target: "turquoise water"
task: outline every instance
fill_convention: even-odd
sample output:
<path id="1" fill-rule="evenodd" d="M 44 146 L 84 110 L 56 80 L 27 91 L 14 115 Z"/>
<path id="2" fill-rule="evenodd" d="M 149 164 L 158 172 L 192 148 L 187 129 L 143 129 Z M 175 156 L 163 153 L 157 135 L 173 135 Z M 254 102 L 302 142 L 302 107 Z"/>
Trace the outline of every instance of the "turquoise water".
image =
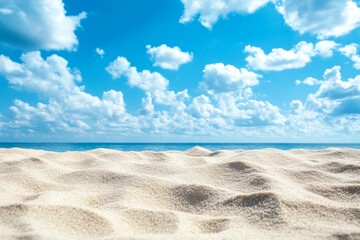
<path id="1" fill-rule="evenodd" d="M 252 150 L 257 149 L 272 148 L 284 150 L 297 149 L 301 148 L 304 149 L 323 149 L 332 147 L 343 148 L 353 148 L 360 149 L 360 144 L 310 144 L 288 143 L 0 143 L 0 148 L 19 148 L 38 149 L 58 152 L 73 151 L 85 151 L 100 148 L 107 148 L 125 151 L 161 151 L 174 150 L 183 151 L 191 148 L 195 146 L 200 146 L 213 151 L 218 150 L 232 150 L 237 149 Z"/>

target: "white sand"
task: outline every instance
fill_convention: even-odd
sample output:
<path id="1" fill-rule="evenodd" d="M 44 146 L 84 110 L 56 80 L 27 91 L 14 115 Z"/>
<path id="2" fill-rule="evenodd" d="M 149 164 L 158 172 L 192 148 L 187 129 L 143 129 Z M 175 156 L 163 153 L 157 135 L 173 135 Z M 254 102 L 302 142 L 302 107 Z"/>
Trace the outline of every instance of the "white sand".
<path id="1" fill-rule="evenodd" d="M 123 152 L 101 149 L 85 152 L 56 153 L 43 151 L 16 149 L 0 149 L 0 239 L 264 239 L 360 239 L 360 151 L 349 149 L 330 149 L 318 151 L 300 150 L 282 151 L 271 149 L 252 151 L 223 151 L 211 152 L 205 149 L 195 148 L 185 152 Z"/>

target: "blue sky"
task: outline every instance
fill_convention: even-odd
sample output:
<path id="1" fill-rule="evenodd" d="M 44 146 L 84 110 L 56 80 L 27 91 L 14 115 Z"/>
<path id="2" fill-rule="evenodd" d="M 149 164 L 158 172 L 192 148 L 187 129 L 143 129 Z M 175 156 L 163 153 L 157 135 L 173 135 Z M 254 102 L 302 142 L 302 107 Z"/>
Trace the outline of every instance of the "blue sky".
<path id="1" fill-rule="evenodd" d="M 360 2 L 348 0 L 258 0 L 254 1 L 238 0 L 164 0 L 142 1 L 138 0 L 106 1 L 35 0 L 30 2 L 19 0 L 2 0 L 0 6 L 0 141 L 33 141 L 76 142 L 80 141 L 131 142 L 302 142 L 359 142 L 360 132 Z"/>

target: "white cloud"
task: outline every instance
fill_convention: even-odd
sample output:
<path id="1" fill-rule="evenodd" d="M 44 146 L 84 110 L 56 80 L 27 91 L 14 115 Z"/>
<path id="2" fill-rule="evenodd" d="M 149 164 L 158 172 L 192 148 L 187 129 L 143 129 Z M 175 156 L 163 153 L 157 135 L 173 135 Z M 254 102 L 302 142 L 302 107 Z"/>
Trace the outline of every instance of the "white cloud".
<path id="1" fill-rule="evenodd" d="M 96 48 L 95 51 L 102 59 L 105 54 L 105 51 L 104 50 L 100 48 Z"/>
<path id="2" fill-rule="evenodd" d="M 254 126 L 280 124 L 284 121 L 284 117 L 281 114 L 279 109 L 268 102 L 260 101 L 252 99 L 253 93 L 251 87 L 255 86 L 259 83 L 258 79 L 262 76 L 243 68 L 239 69 L 231 65 L 224 65 L 223 63 L 207 64 L 203 71 L 203 76 L 204 80 L 200 84 L 201 87 L 206 90 L 215 101 L 215 105 L 211 106 L 210 100 L 204 96 L 198 98 L 194 98 L 189 108 L 189 109 L 193 116 L 199 117 L 214 116 L 221 116 L 221 118 L 229 119 L 228 124 L 236 126 Z"/>
<path id="3" fill-rule="evenodd" d="M 185 101 L 191 97 L 188 95 L 188 91 L 186 88 L 185 90 L 177 92 L 172 91 L 168 90 L 164 91 L 156 91 L 154 94 L 154 99 L 157 104 L 160 104 L 170 106 L 174 112 L 175 111 L 180 112 L 184 110 L 186 107 Z"/>
<path id="4" fill-rule="evenodd" d="M 270 53 L 266 54 L 261 48 L 252 46 L 249 45 L 245 47 L 245 51 L 249 54 L 246 58 L 247 63 L 249 67 L 256 70 L 273 71 L 281 71 L 287 69 L 293 69 L 302 68 L 306 66 L 311 61 L 312 57 L 319 55 L 323 57 L 331 57 L 338 44 L 333 41 L 324 40 L 316 43 L 315 46 L 311 43 L 308 43 L 303 41 L 298 43 L 291 50 L 287 50 L 280 48 L 274 48 Z"/>
<path id="5" fill-rule="evenodd" d="M 245 52 L 250 53 L 246 58 L 247 63 L 250 68 L 258 70 L 273 71 L 281 71 L 287 69 L 301 68 L 311 61 L 311 57 L 315 55 L 313 44 L 304 42 L 303 41 L 298 43 L 295 47 L 290 50 L 285 50 L 281 48 L 274 48 L 269 54 L 265 54 L 263 50 L 258 47 L 254 47 L 249 45 L 245 47 Z"/>
<path id="6" fill-rule="evenodd" d="M 187 126 L 192 126 L 198 129 L 198 125 L 193 123 L 194 119 L 201 119 L 208 118 L 208 127 L 231 128 L 230 126 L 247 126 L 280 124 L 284 121 L 279 109 L 267 102 L 259 101 L 250 98 L 252 95 L 251 87 L 257 85 L 261 76 L 243 68 L 239 69 L 231 65 L 225 65 L 221 63 L 212 64 L 206 65 L 203 71 L 204 76 L 204 80 L 201 84 L 202 88 L 209 92 L 214 101 L 214 105 L 208 96 L 202 95 L 194 98 L 190 104 L 186 106 L 186 101 L 189 97 L 187 90 L 178 92 L 170 91 L 168 88 L 169 81 L 159 73 L 146 70 L 139 72 L 136 67 L 130 66 L 127 64 L 119 64 L 121 71 L 114 69 L 108 73 L 116 72 L 116 76 L 125 75 L 130 86 L 136 87 L 144 91 L 147 96 L 141 100 L 143 108 L 139 112 L 143 117 L 140 118 L 144 121 L 145 116 L 152 116 L 154 124 L 151 128 L 167 128 L 174 125 L 176 121 L 181 121 Z M 154 103 L 171 107 L 168 111 L 157 112 Z M 125 58 L 118 58 L 115 63 L 119 62 L 128 63 Z M 176 123 L 177 128 L 176 131 L 186 131 Z M 116 66 L 113 61 L 109 66 Z M 149 123 L 143 123 L 150 128 Z"/>
<path id="7" fill-rule="evenodd" d="M 178 70 L 181 65 L 191 62 L 193 58 L 193 54 L 188 52 L 184 52 L 178 47 L 177 46 L 173 47 L 168 47 L 167 45 L 163 44 L 157 47 L 153 47 L 149 45 L 146 46 L 147 50 L 147 52 L 151 57 L 151 58 L 154 62 L 154 66 L 158 66 L 164 69 L 174 70 Z"/>
<path id="8" fill-rule="evenodd" d="M 360 55 L 358 54 L 357 53 L 358 49 L 358 45 L 356 44 L 351 44 L 343 47 L 339 48 L 339 50 L 343 55 L 347 57 L 353 61 L 353 67 L 356 69 L 360 69 Z"/>
<path id="9" fill-rule="evenodd" d="M 352 0 L 332 0 L 324 1 L 304 0 L 300 1 L 296 0 L 256 0 L 252 1 L 240 0 L 181 0 L 184 6 L 184 12 L 180 20 L 181 23 L 186 23 L 191 21 L 198 16 L 201 24 L 207 28 L 211 29 L 213 25 L 217 22 L 219 18 L 226 18 L 230 13 L 247 14 L 253 13 L 260 8 L 270 2 L 274 3 L 279 13 L 283 16 L 285 21 L 292 29 L 301 33 L 301 34 L 308 33 L 316 35 L 320 38 L 337 37 L 342 36 L 352 31 L 360 25 L 360 9 L 357 2 Z"/>
<path id="10" fill-rule="evenodd" d="M 117 59 L 110 63 L 108 67 L 106 67 L 106 71 L 115 79 L 124 76 L 126 76 L 129 86 L 138 88 L 142 90 L 147 94 L 151 94 L 152 98 L 155 102 L 159 104 L 171 106 L 177 109 L 180 108 L 184 108 L 183 101 L 189 97 L 186 90 L 175 93 L 174 91 L 169 91 L 168 88 L 169 82 L 164 76 L 157 72 L 152 72 L 148 70 L 138 71 L 136 67 L 131 66 L 130 62 L 124 57 L 118 57 Z"/>
<path id="11" fill-rule="evenodd" d="M 117 57 L 117 59 L 112 62 L 106 67 L 106 71 L 111 75 L 113 79 L 119 78 L 124 75 L 129 71 L 130 67 L 130 63 L 126 58 L 122 57 Z"/>
<path id="12" fill-rule="evenodd" d="M 358 47 L 355 43 L 343 46 L 333 41 L 327 40 L 323 40 L 313 44 L 302 41 L 295 45 L 292 49 L 288 50 L 277 48 L 272 49 L 270 53 L 265 53 L 263 49 L 249 45 L 245 47 L 245 52 L 249 53 L 246 58 L 247 64 L 249 68 L 257 70 L 270 71 L 282 71 L 288 69 L 304 68 L 308 63 L 310 63 L 313 57 L 320 56 L 324 58 L 328 58 L 333 56 L 334 51 L 338 51 L 350 59 L 354 62 L 353 68 L 360 69 L 360 55 L 357 54 Z M 315 85 L 315 83 L 311 83 L 309 78 L 308 81 L 303 82 L 304 84 Z M 301 83 L 299 79 L 296 83 L 298 85 Z"/>
<path id="13" fill-rule="evenodd" d="M 226 92 L 229 92 L 246 89 L 245 88 L 257 85 L 259 82 L 258 78 L 262 76 L 243 68 L 239 69 L 231 65 L 225 65 L 222 63 L 216 63 L 214 64 L 210 64 L 206 65 L 203 71 L 204 77 L 204 81 L 201 83 L 202 87 L 206 89 L 210 94 Z"/>
<path id="14" fill-rule="evenodd" d="M 347 34 L 360 25 L 360 9 L 357 5 L 357 3 L 351 0 L 330 0 L 324 1 L 304 0 L 300 1 L 296 0 L 282 0 L 277 2 L 279 11 L 283 16 L 286 23 L 293 29 L 301 33 L 310 33 L 318 36 L 318 38 L 338 37 Z"/>
<path id="15" fill-rule="evenodd" d="M 354 43 L 352 44 L 350 44 L 343 47 L 339 48 L 339 51 L 344 55 L 348 57 L 350 57 L 357 54 L 357 51 L 358 45 Z"/>
<path id="16" fill-rule="evenodd" d="M 322 83 L 323 82 L 319 80 L 312 77 L 306 77 L 308 78 L 304 79 L 303 84 L 311 86 L 316 85 L 318 85 Z"/>
<path id="17" fill-rule="evenodd" d="M 16 98 L 10 109 L 11 114 L 0 119 L 0 138 L 13 139 L 40 139 L 45 141 L 49 139 L 55 140 L 78 139 L 87 140 L 91 139 L 107 141 L 134 138 L 140 140 L 145 136 L 149 139 L 157 140 L 159 136 L 167 138 L 171 136 L 174 140 L 185 139 L 194 136 L 203 136 L 205 141 L 209 136 L 228 136 L 241 134 L 245 136 L 251 136 L 257 132 L 250 133 L 243 129 L 259 125 L 259 131 L 266 132 L 273 126 L 278 126 L 282 124 L 283 118 L 278 108 L 267 102 L 250 99 L 252 95 L 251 86 L 258 84 L 257 75 L 247 71 L 223 65 L 212 65 L 219 70 L 218 75 L 224 74 L 223 83 L 235 87 L 209 96 L 203 95 L 194 98 L 188 103 L 189 96 L 186 90 L 176 92 L 168 89 L 168 80 L 158 73 L 146 70 L 138 71 L 124 58 L 117 58 L 112 66 L 119 66 L 119 70 L 113 67 L 110 72 L 119 77 L 123 75 L 132 86 L 144 90 L 145 96 L 142 100 L 142 107 L 132 115 L 127 112 L 122 92 L 112 90 L 106 91 L 99 97 L 86 92 L 85 87 L 80 85 L 81 77 L 79 70 L 69 69 L 67 60 L 57 55 L 52 55 L 44 59 L 38 51 L 22 55 L 20 62 L 15 62 L 6 56 L 0 55 L 0 73 L 14 89 L 34 93 L 42 100 L 29 102 Z"/>
<path id="18" fill-rule="evenodd" d="M 306 103 L 307 108 L 311 109 L 315 111 L 327 114 L 338 116 L 352 114 L 360 114 L 360 75 L 356 76 L 355 78 L 351 78 L 346 81 L 342 80 L 342 77 L 340 71 L 341 68 L 338 66 L 326 70 L 323 76 L 324 79 L 321 84 L 317 92 L 308 96 Z"/>
<path id="19" fill-rule="evenodd" d="M 296 80 L 296 85 L 300 85 L 301 83 L 307 85 L 311 86 L 318 85 L 319 85 L 323 82 L 319 80 L 312 77 L 308 77 L 306 78 L 302 81 L 300 80 Z"/>
<path id="20" fill-rule="evenodd" d="M 0 55 L 0 65 L 4 66 L 0 68 L 0 73 L 4 74 L 4 75 L 12 86 L 22 90 L 30 91 L 42 94 L 48 94 L 48 93 L 57 95 L 61 92 L 69 92 L 75 90 L 75 82 L 81 81 L 81 78 L 77 71 L 73 71 L 67 67 L 68 62 L 57 55 L 52 55 L 46 58 L 45 60 L 41 57 L 40 52 L 30 52 L 21 56 L 22 64 L 13 61 L 6 56 Z"/>
<path id="21" fill-rule="evenodd" d="M 145 98 L 142 99 L 142 103 L 143 109 L 139 112 L 142 114 L 146 115 L 150 115 L 154 113 L 154 105 L 152 101 L 152 97 L 150 93 L 147 93 Z"/>
<path id="22" fill-rule="evenodd" d="M 280 112 L 279 108 L 266 101 L 259 101 L 251 99 L 251 100 L 244 102 L 237 103 L 237 107 L 242 117 L 236 120 L 236 125 L 245 126 L 249 125 L 250 126 L 256 126 L 276 124 L 283 124 L 285 118 Z"/>
<path id="23" fill-rule="evenodd" d="M 339 66 L 335 66 L 325 71 L 322 81 L 317 91 L 308 95 L 307 99 L 304 103 L 298 100 L 292 101 L 290 105 L 292 111 L 287 117 L 286 128 L 295 135 L 304 136 L 308 136 L 312 141 L 316 141 L 315 139 L 331 141 L 339 141 L 339 137 L 348 141 L 357 141 L 360 130 L 360 75 L 354 77 L 347 80 L 342 80 Z M 314 134 L 316 131 L 316 137 Z"/>
<path id="24" fill-rule="evenodd" d="M 259 84 L 259 75 L 245 69 L 219 63 L 206 65 L 203 71 L 202 87 L 209 93 L 194 97 L 189 101 L 189 96 L 186 90 L 176 92 L 169 89 L 169 81 L 161 74 L 147 70 L 139 71 L 121 56 L 108 66 L 113 66 L 109 72 L 116 77 L 124 76 L 129 85 L 143 90 L 145 94 L 140 108 L 131 115 L 126 110 L 122 92 L 111 90 L 103 92 L 102 96 L 95 96 L 85 91 L 85 87 L 81 85 L 81 76 L 78 70 L 70 69 L 66 60 L 56 55 L 52 55 L 44 59 L 39 52 L 30 52 L 22 56 L 18 63 L 6 56 L 0 55 L 0 74 L 17 90 L 32 92 L 38 95 L 41 101 L 27 102 L 16 98 L 10 109 L 11 115 L 0 117 L 0 138 L 15 139 L 33 137 L 37 139 L 60 139 L 65 136 L 87 139 L 119 140 L 137 137 L 139 141 L 145 136 L 150 140 L 162 139 L 185 140 L 194 140 L 194 136 L 202 136 L 202 141 L 214 136 L 229 140 L 239 139 L 254 140 L 267 137 L 271 140 L 282 137 L 291 132 L 290 138 L 308 136 L 313 139 L 311 134 L 316 131 L 318 136 L 325 136 L 336 140 L 339 135 L 354 136 L 360 131 L 360 75 L 343 81 L 338 66 L 325 71 L 322 81 L 310 77 L 301 82 L 319 84 L 318 91 L 309 95 L 306 101 L 293 100 L 290 105 L 291 111 L 286 115 L 276 106 L 265 100 L 257 99 L 257 95 L 253 94 L 252 87 Z"/>
<path id="25" fill-rule="evenodd" d="M 30 104 L 20 100 L 15 100 L 13 106 L 9 108 L 15 115 L 14 123 L 18 128 L 26 126 L 39 131 L 56 131 L 69 130 L 79 128 L 85 131 L 88 127 L 100 124 L 108 124 L 114 121 L 120 121 L 121 118 L 127 118 L 126 110 L 122 92 L 111 90 L 104 92 L 101 98 L 97 97 L 85 92 L 85 87 L 76 85 L 82 80 L 78 70 L 73 70 L 68 67 L 68 62 L 63 58 L 56 55 L 52 55 L 43 60 L 39 52 L 30 52 L 22 55 L 21 59 L 23 63 L 18 63 L 3 55 L 0 56 L 0 74 L 4 76 L 12 87 L 19 90 L 35 93 L 49 102 L 45 103 L 38 103 L 33 106 Z"/>
<path id="26" fill-rule="evenodd" d="M 292 102 L 291 100 L 290 106 L 293 112 L 294 111 L 296 113 L 297 113 L 304 109 L 304 107 L 303 103 L 299 100 L 293 100 Z"/>
<path id="27" fill-rule="evenodd" d="M 2 55 L 0 55 L 0 72 L 21 72 L 21 65 L 12 61 L 11 59 L 6 56 Z"/>
<path id="28" fill-rule="evenodd" d="M 167 88 L 169 83 L 167 79 L 157 72 L 151 72 L 148 70 L 144 70 L 140 72 L 138 72 L 136 67 L 130 67 L 129 71 L 127 72 L 128 84 L 133 87 L 136 87 L 146 92 L 154 93 L 158 91 L 159 92 L 167 91 L 166 90 Z"/>
<path id="29" fill-rule="evenodd" d="M 353 64 L 354 68 L 359 69 L 360 69 L 360 55 L 353 55 L 351 58 L 351 60 L 355 63 Z"/>
<path id="30" fill-rule="evenodd" d="M 336 42 L 328 40 L 324 40 L 316 43 L 315 46 L 314 50 L 316 54 L 326 58 L 334 56 L 333 55 L 333 50 L 337 48 L 338 44 Z"/>
<path id="31" fill-rule="evenodd" d="M 0 30 L 0 42 L 8 46 L 24 49 L 36 50 L 40 49 L 49 50 L 75 50 L 78 44 L 78 40 L 75 34 L 75 30 L 80 26 L 80 21 L 86 17 L 86 13 L 83 12 L 76 16 L 67 16 L 62 0 L 35 0 L 31 2 L 20 0 L 3 0 L 1 3 L 2 7 L 0 13 L 0 25 L 2 26 Z"/>
<path id="32" fill-rule="evenodd" d="M 123 93 L 118 91 L 112 90 L 110 90 L 103 93 L 102 102 L 103 107 L 103 111 L 105 115 L 110 117 L 115 116 L 119 116 L 125 114 L 126 110 L 125 107 L 125 103 L 123 97 Z"/>
<path id="33" fill-rule="evenodd" d="M 254 12 L 261 7 L 268 3 L 271 0 L 254 0 L 250 1 L 246 0 L 206 0 L 208 1 L 200 0 L 181 0 L 184 6 L 184 12 L 180 20 L 181 23 L 186 23 L 192 21 L 195 17 L 199 15 L 199 20 L 204 27 L 208 28 L 212 28 L 213 24 L 217 22 L 219 18 L 225 18 L 228 14 L 233 13 L 247 13 L 249 14 Z"/>
<path id="34" fill-rule="evenodd" d="M 277 124 L 282 124 L 286 118 L 281 114 L 279 108 L 266 101 L 260 101 L 250 98 L 251 96 L 246 97 L 248 98 L 239 98 L 236 92 L 231 93 L 221 94 L 214 97 L 215 100 L 222 117 L 230 119 L 233 125 L 238 126 L 257 126 Z"/>
<path id="35" fill-rule="evenodd" d="M 202 96 L 195 97 L 192 101 L 190 105 L 188 106 L 188 110 L 191 115 L 197 118 L 207 118 L 214 117 L 214 115 L 219 115 L 220 111 L 220 110 L 215 108 L 212 104 L 210 98 L 204 95 L 200 95 Z"/>

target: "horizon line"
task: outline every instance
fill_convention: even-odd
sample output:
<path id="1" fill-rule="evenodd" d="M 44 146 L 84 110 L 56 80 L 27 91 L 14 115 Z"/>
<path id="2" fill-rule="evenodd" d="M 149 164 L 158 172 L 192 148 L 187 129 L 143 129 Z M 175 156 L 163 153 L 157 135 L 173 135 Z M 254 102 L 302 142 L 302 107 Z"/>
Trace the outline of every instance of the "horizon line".
<path id="1" fill-rule="evenodd" d="M 360 142 L 340 142 L 342 143 L 336 142 L 45 142 L 41 141 L 37 142 L 20 142 L 13 141 L 15 142 L 0 142 L 0 144 L 339 144 L 337 145 L 346 144 L 360 144 Z"/>

